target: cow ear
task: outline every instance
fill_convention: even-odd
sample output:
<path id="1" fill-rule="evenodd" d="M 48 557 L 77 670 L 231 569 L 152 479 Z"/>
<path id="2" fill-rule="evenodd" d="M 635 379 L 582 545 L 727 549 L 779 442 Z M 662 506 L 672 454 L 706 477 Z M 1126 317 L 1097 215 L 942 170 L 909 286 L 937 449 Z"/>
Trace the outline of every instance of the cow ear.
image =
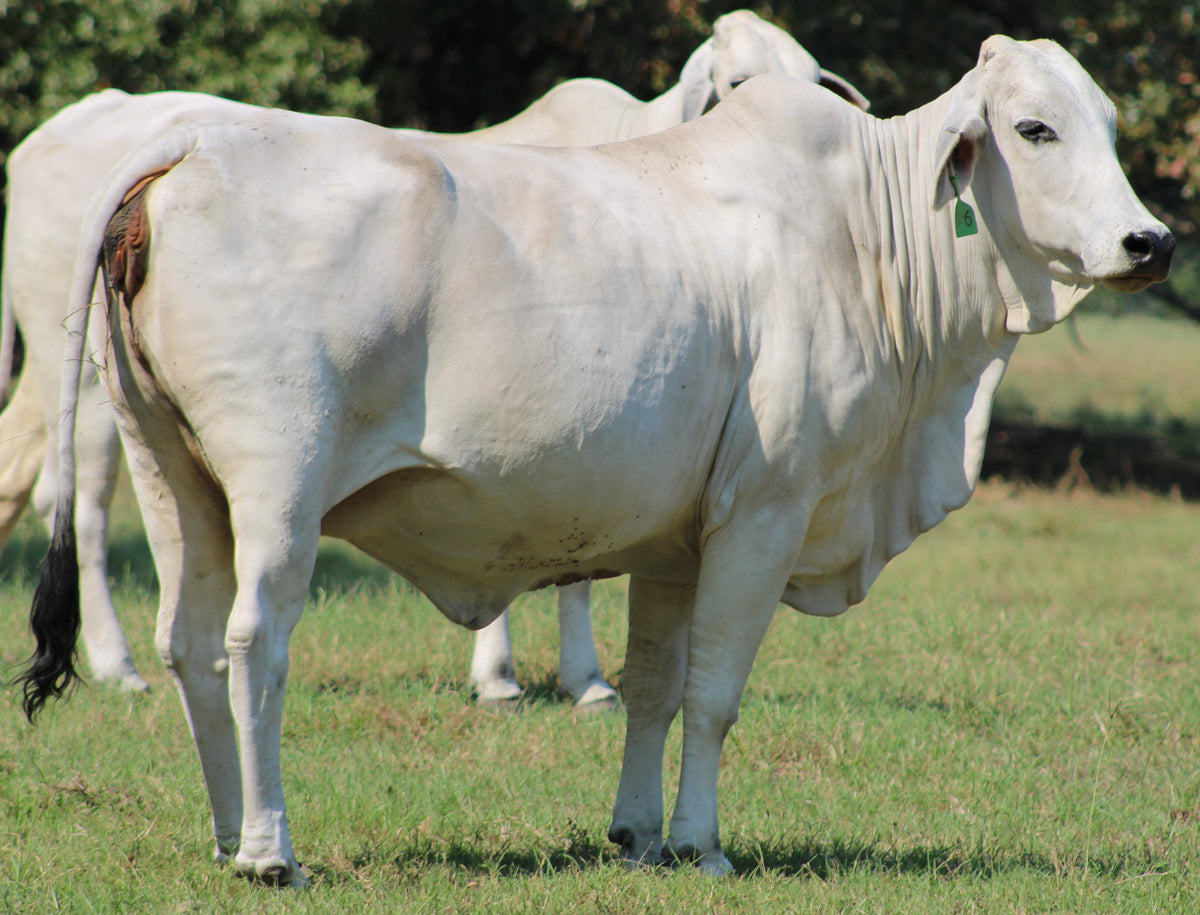
<path id="1" fill-rule="evenodd" d="M 869 111 L 871 102 L 848 81 L 834 73 L 821 68 L 820 73 L 820 85 L 830 90 L 851 104 L 864 111 Z"/>
<path id="2" fill-rule="evenodd" d="M 713 80 L 713 43 L 710 37 L 688 59 L 682 70 L 679 83 L 683 90 L 682 121 L 689 121 L 702 115 L 718 98 L 716 86 Z"/>
<path id="3" fill-rule="evenodd" d="M 940 131 L 935 152 L 936 174 L 933 209 L 939 209 L 956 196 L 952 176 L 957 178 L 957 190 L 960 194 L 970 185 L 981 146 L 990 131 L 986 119 L 986 109 L 982 95 L 978 90 L 979 81 L 972 72 L 953 92 L 950 106 Z"/>

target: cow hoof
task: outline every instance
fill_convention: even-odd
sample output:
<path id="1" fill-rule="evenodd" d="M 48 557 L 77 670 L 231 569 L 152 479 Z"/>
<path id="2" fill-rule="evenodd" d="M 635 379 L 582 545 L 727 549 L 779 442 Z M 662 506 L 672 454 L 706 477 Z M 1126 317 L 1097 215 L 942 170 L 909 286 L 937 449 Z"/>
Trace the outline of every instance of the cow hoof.
<path id="1" fill-rule="evenodd" d="M 664 848 L 664 855 L 676 863 L 689 863 L 706 875 L 716 878 L 727 876 L 735 870 L 720 848 L 716 848 L 704 853 L 699 852 L 695 847 L 688 845 Z"/>
<path id="2" fill-rule="evenodd" d="M 607 683 L 601 681 L 590 684 L 575 701 L 575 708 L 580 711 L 606 711 L 618 709 L 620 705 L 618 693 Z"/>
<path id="3" fill-rule="evenodd" d="M 477 695 L 476 700 L 479 705 L 493 705 L 518 702 L 525 692 L 515 679 L 499 679 L 485 683 L 476 684 Z"/>
<path id="4" fill-rule="evenodd" d="M 117 686 L 122 692 L 150 692 L 150 687 L 148 683 L 128 661 L 111 668 L 93 668 L 93 677 L 97 682 L 110 683 Z"/>
<path id="5" fill-rule="evenodd" d="M 622 860 L 628 869 L 637 869 L 651 867 L 659 867 L 666 863 L 661 851 L 660 843 L 656 841 L 644 842 L 638 842 L 632 829 L 626 828 L 615 828 L 610 830 L 608 837 L 611 842 L 620 846 L 622 850 Z"/>
<path id="6" fill-rule="evenodd" d="M 138 673 L 134 672 L 121 678 L 119 685 L 122 692 L 140 692 L 147 693 L 151 691 L 150 685 Z"/>
<path id="7" fill-rule="evenodd" d="M 258 875 L 258 879 L 265 885 L 296 890 L 305 889 L 309 884 L 309 880 L 299 867 L 289 868 L 282 865 L 267 868 Z"/>
<path id="8" fill-rule="evenodd" d="M 234 866 L 238 875 L 254 882 L 273 887 L 279 887 L 298 890 L 305 888 L 310 882 L 298 864 L 285 862 L 278 859 L 272 860 L 252 861 L 237 857 L 234 861 Z"/>
<path id="9" fill-rule="evenodd" d="M 734 872 L 734 867 L 725 855 L 718 849 L 703 856 L 698 860 L 694 862 L 696 867 L 703 873 L 715 878 L 722 878 Z"/>

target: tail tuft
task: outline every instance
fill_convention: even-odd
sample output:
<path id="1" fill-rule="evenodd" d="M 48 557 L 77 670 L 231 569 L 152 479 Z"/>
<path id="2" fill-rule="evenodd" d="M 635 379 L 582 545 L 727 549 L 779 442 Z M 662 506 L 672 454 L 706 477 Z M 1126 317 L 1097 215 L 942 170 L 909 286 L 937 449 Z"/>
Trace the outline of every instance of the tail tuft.
<path id="1" fill-rule="evenodd" d="M 28 720 L 33 722 L 48 700 L 62 697 L 80 677 L 75 666 L 77 641 L 81 623 L 78 564 L 73 514 L 73 498 L 67 497 L 57 507 L 54 534 L 50 548 L 43 562 L 30 613 L 30 627 L 36 639 L 36 649 L 23 672 L 14 682 L 23 692 L 22 705 Z"/>

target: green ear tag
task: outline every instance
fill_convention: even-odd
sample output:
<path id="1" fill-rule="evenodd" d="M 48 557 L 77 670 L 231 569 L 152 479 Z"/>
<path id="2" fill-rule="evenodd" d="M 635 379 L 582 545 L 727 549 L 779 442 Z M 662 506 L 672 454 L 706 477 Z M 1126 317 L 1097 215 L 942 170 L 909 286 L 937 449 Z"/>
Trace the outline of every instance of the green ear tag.
<path id="1" fill-rule="evenodd" d="M 956 195 L 955 218 L 955 229 L 957 239 L 977 234 L 978 227 L 973 209 L 959 197 L 959 194 L 956 175 L 952 175 L 951 180 Z"/>

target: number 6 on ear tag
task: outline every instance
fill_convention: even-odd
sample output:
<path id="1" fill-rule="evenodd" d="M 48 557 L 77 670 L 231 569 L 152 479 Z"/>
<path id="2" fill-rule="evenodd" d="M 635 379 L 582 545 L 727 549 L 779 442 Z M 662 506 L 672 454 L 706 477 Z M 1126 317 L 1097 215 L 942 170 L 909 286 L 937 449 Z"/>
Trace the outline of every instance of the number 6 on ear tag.
<path id="1" fill-rule="evenodd" d="M 952 174 L 950 179 L 954 189 L 956 198 L 955 215 L 955 230 L 957 239 L 977 234 L 978 230 L 977 222 L 972 208 L 960 198 L 956 175 Z"/>

